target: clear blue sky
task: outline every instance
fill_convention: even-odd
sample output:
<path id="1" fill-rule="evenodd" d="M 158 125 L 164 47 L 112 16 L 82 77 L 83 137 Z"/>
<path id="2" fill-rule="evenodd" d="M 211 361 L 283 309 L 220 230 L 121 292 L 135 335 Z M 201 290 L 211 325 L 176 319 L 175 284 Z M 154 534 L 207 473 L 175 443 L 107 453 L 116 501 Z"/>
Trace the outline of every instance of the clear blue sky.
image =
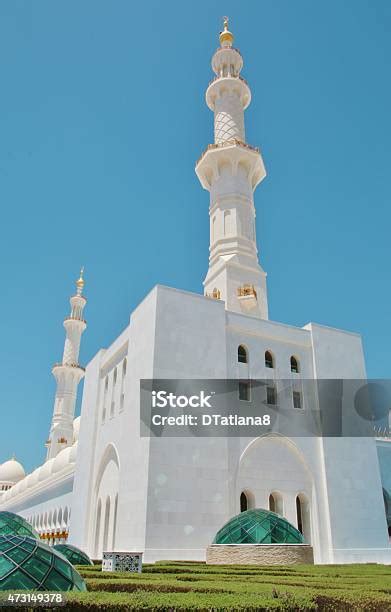
<path id="1" fill-rule="evenodd" d="M 206 85 L 211 77 L 210 58 L 217 44 L 222 15 L 229 14 L 236 45 L 241 49 L 245 63 L 243 73 L 252 87 L 253 101 L 246 114 L 247 141 L 262 148 L 268 175 L 256 192 L 258 246 L 263 266 L 268 273 L 270 318 L 300 326 L 311 321 L 356 331 L 363 335 L 369 377 L 390 377 L 391 143 L 391 2 L 387 0 L 306 0 L 178 1 L 39 1 L 3 0 L 0 5 L 0 103 L 1 301 L 1 404 L 0 461 L 13 453 L 30 469 L 42 460 L 52 412 L 54 385 L 50 366 L 61 357 L 64 338 L 62 323 L 81 263 L 85 265 L 88 327 L 82 341 L 81 360 L 85 365 L 98 349 L 109 344 L 126 325 L 131 311 L 156 282 L 200 293 L 207 268 L 209 239 L 208 194 L 200 186 L 194 172 L 194 162 L 212 138 L 212 114 L 203 102 Z"/>

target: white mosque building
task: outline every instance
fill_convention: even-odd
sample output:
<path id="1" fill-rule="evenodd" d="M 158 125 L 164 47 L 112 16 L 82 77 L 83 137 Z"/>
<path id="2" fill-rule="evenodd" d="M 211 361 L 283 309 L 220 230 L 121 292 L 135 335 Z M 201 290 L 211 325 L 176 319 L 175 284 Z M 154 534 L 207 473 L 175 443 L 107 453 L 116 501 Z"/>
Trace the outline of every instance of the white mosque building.
<path id="1" fill-rule="evenodd" d="M 210 193 L 210 256 L 203 296 L 157 284 L 132 313 L 127 328 L 106 348 L 100 349 L 84 369 L 79 363 L 80 340 L 86 325 L 83 312 L 85 305 L 83 273 L 77 282 L 69 317 L 65 319 L 66 338 L 62 361 L 52 368 L 57 385 L 45 463 L 28 475 L 14 458 L 0 465 L 0 510 L 8 510 L 25 516 L 49 543 L 67 540 L 98 559 L 104 550 L 143 551 L 146 562 L 161 559 L 205 559 L 205 550 L 224 523 L 245 508 L 272 508 L 300 529 L 313 548 L 315 563 L 391 562 L 385 503 L 391 494 L 390 461 L 391 442 L 374 438 L 289 437 L 275 434 L 256 437 L 140 437 L 140 379 L 240 379 L 246 385 L 250 379 L 292 379 L 297 390 L 305 379 L 367 379 L 361 335 L 312 323 L 300 328 L 269 320 L 266 275 L 259 262 L 255 234 L 254 190 L 266 175 L 261 152 L 245 141 L 244 111 L 252 101 L 249 85 L 241 76 L 243 58 L 236 48 L 226 19 L 212 63 L 215 76 L 206 91 L 206 103 L 214 114 L 214 143 L 208 145 L 195 166 L 202 187 Z M 81 416 L 74 418 L 78 383 L 85 376 Z M 307 410 L 297 394 L 285 400 L 292 411 Z"/>

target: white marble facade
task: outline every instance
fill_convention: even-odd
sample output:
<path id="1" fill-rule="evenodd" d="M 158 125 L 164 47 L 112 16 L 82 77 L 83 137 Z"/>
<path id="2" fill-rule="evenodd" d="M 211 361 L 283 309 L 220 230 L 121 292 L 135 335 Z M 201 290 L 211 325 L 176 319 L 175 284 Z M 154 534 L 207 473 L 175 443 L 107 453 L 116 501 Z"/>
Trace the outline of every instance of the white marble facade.
<path id="1" fill-rule="evenodd" d="M 211 244 L 209 269 L 205 281 L 205 296 L 157 285 L 135 309 L 125 330 L 108 348 L 99 350 L 86 367 L 81 417 L 73 419 L 77 385 L 84 373 L 78 362 L 79 342 L 86 325 L 81 316 L 85 303 L 81 278 L 72 300 L 63 360 L 54 370 L 58 386 L 49 437 L 47 461 L 28 476 L 9 462 L 0 467 L 0 509 L 15 511 L 28 518 L 49 541 L 65 539 L 86 551 L 92 558 L 100 558 L 104 550 L 143 551 L 146 562 L 161 559 L 205 559 L 205 551 L 219 528 L 240 510 L 241 494 L 245 494 L 248 507 L 269 508 L 273 496 L 274 509 L 303 530 L 305 538 L 312 544 L 316 563 L 391 562 L 383 489 L 390 482 L 384 460 L 381 469 L 374 439 L 365 438 L 289 438 L 278 435 L 255 438 L 140 438 L 140 379 L 187 379 L 266 378 L 302 380 L 336 378 L 365 380 L 366 370 L 360 335 L 315 324 L 299 328 L 269 320 L 265 273 L 259 264 L 255 233 L 254 190 L 266 175 L 260 152 L 245 142 L 244 111 L 252 99 L 248 84 L 239 76 L 243 63 L 240 53 L 233 48 L 233 36 L 225 23 L 212 64 L 216 77 L 208 88 L 206 98 L 215 115 L 215 141 L 197 162 L 196 171 L 203 187 L 210 192 Z M 247 363 L 238 363 L 238 346 L 246 348 Z M 274 368 L 265 368 L 265 352 L 271 354 Z M 299 372 L 292 372 L 291 357 L 295 358 Z M 61 399 L 65 387 L 67 402 Z"/>

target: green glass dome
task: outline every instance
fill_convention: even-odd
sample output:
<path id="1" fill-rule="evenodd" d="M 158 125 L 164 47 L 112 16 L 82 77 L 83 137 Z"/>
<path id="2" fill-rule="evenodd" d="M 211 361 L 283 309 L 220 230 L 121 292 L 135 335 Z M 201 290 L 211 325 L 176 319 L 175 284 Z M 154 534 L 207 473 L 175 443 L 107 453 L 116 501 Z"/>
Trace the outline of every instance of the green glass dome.
<path id="1" fill-rule="evenodd" d="M 52 547 L 57 551 L 67 558 L 69 562 L 73 565 L 93 565 L 93 563 L 86 553 L 85 553 L 78 548 L 72 545 L 68 544 L 59 544 Z"/>
<path id="2" fill-rule="evenodd" d="M 31 537 L 22 537 L 14 535 L 0 535 L 0 590 L 14 590 L 67 591 L 71 590 L 82 591 L 87 590 L 84 580 L 65 557 L 45 544 Z"/>
<path id="3" fill-rule="evenodd" d="M 5 535 L 12 535 L 29 536 L 34 538 L 39 539 L 39 535 L 37 531 L 22 517 L 16 514 L 10 512 L 4 511 L 0 511 L 0 536 Z"/>
<path id="4" fill-rule="evenodd" d="M 293 544 L 303 544 L 305 541 L 301 533 L 284 518 L 273 512 L 262 509 L 251 509 L 241 513 L 229 520 L 216 534 L 213 544 L 278 544 L 282 543 Z"/>

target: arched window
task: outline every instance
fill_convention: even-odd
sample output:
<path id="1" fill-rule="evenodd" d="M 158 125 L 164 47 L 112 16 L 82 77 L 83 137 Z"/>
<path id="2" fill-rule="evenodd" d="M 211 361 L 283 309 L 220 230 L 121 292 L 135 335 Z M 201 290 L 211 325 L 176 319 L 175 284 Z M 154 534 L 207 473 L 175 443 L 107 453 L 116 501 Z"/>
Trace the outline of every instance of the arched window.
<path id="1" fill-rule="evenodd" d="M 269 510 L 283 516 L 283 502 L 282 495 L 278 492 L 272 492 L 269 496 Z"/>
<path id="2" fill-rule="evenodd" d="M 108 392 L 108 376 L 106 376 L 104 386 L 103 404 L 102 409 L 102 423 L 105 421 L 106 413 L 107 398 Z"/>
<path id="3" fill-rule="evenodd" d="M 126 374 L 127 366 L 127 358 L 125 357 L 123 361 L 122 368 L 122 379 L 121 383 L 120 404 L 120 411 L 122 411 L 124 407 L 124 401 L 125 397 L 124 390 L 124 386 Z"/>
<path id="4" fill-rule="evenodd" d="M 240 495 L 240 512 L 244 512 L 247 510 L 252 509 L 256 507 L 254 494 L 249 490 L 247 489 L 243 489 Z"/>
<path id="5" fill-rule="evenodd" d="M 297 527 L 299 531 L 303 534 L 303 526 L 302 507 L 301 502 L 299 496 L 297 496 L 296 499 L 296 505 L 297 523 Z"/>
<path id="6" fill-rule="evenodd" d="M 113 381 L 111 393 L 110 415 L 110 418 L 113 418 L 115 409 L 115 388 L 117 380 L 117 367 L 114 368 L 113 377 Z"/>
<path id="7" fill-rule="evenodd" d="M 296 498 L 296 503 L 297 525 L 298 530 L 302 533 L 307 543 L 311 543 L 311 524 L 310 505 L 307 497 L 301 492 Z"/>
<path id="8" fill-rule="evenodd" d="M 299 373 L 299 364 L 297 359 L 293 356 L 291 356 L 290 360 L 290 364 L 291 372 L 295 373 Z"/>
<path id="9" fill-rule="evenodd" d="M 224 236 L 228 236 L 232 235 L 232 218 L 231 211 L 227 210 L 224 213 Z"/>
<path id="10" fill-rule="evenodd" d="M 390 537 L 391 535 L 391 498 L 388 492 L 383 488 L 383 495 L 384 505 L 386 517 L 388 528 L 388 533 Z"/>
<path id="11" fill-rule="evenodd" d="M 238 350 L 238 362 L 241 363 L 248 363 L 248 354 L 246 349 L 243 345 L 239 345 Z"/>
<path id="12" fill-rule="evenodd" d="M 266 351 L 265 354 L 265 367 L 270 368 L 274 368 L 274 361 L 272 353 L 270 351 Z"/>
<path id="13" fill-rule="evenodd" d="M 245 492 L 242 492 L 240 496 L 240 512 L 243 512 L 247 510 L 248 508 L 248 500 L 246 495 Z"/>

